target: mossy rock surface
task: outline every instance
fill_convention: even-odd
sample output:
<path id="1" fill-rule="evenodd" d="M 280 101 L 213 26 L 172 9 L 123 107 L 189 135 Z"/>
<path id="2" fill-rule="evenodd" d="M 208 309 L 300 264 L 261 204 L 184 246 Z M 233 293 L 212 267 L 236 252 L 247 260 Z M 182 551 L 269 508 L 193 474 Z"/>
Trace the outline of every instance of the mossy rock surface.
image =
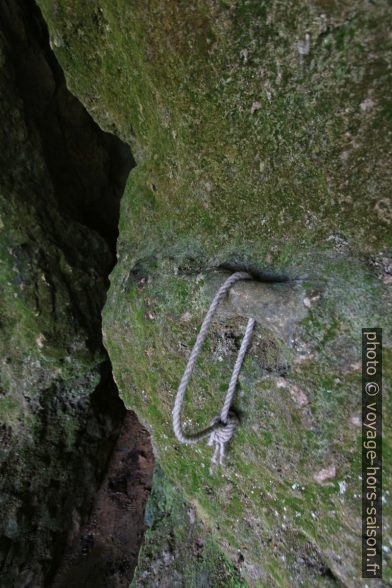
<path id="1" fill-rule="evenodd" d="M 89 170 L 101 199 L 105 192 L 106 170 L 111 157 L 101 131 L 77 100 L 67 92 L 61 70 L 50 51 L 42 17 L 34 2 L 14 2 L 0 5 L 0 235 L 0 586 L 6 588 L 48 585 L 63 554 L 68 534 L 76 531 L 88 513 L 125 410 L 116 394 L 107 354 L 102 344 L 101 313 L 113 257 L 106 239 L 93 228 L 84 224 L 82 210 L 90 204 Z M 89 139 L 88 149 L 82 148 Z"/>
<path id="2" fill-rule="evenodd" d="M 203 586 L 235 588 L 245 588 L 246 584 L 241 578 L 239 568 L 242 562 L 240 553 L 235 567 L 224 555 L 209 531 L 198 519 L 195 509 L 184 500 L 182 495 L 166 476 L 160 467 L 156 465 L 153 481 L 153 488 L 147 504 L 145 519 L 148 528 L 139 555 L 138 565 L 130 587 L 137 588 L 156 586 L 163 588 L 180 588 L 184 586 L 194 588 Z"/>
<path id="3" fill-rule="evenodd" d="M 241 551 L 243 573 L 250 585 L 361 586 L 360 547 L 361 484 L 360 480 L 361 328 L 379 326 L 384 328 L 384 379 L 391 377 L 392 203 L 390 197 L 390 39 L 391 13 L 387 2 L 280 2 L 200 0 L 196 2 L 101 0 L 97 2 L 39 0 L 50 30 L 52 45 L 65 70 L 70 87 L 104 128 L 113 131 L 130 144 L 139 164 L 131 173 L 122 202 L 118 256 L 104 313 L 104 336 L 122 398 L 151 430 L 156 453 L 166 474 L 180 487 L 230 557 L 236 559 Z M 291 341 L 278 336 L 261 321 L 243 368 L 235 401 L 242 423 L 233 440 L 224 468 L 210 472 L 210 447 L 180 447 L 173 436 L 170 417 L 176 389 L 216 282 L 223 279 L 222 266 L 253 268 L 272 278 L 284 275 L 302 288 L 306 315 L 297 317 Z M 219 316 L 212 326 L 185 403 L 184 420 L 190 430 L 201 426 L 219 411 L 245 322 L 244 318 Z M 385 582 L 391 582 L 390 552 L 391 502 L 386 481 L 384 501 Z M 391 467 L 391 431 L 385 427 L 384 471 Z M 384 395 L 385 423 L 391 414 L 390 396 Z"/>

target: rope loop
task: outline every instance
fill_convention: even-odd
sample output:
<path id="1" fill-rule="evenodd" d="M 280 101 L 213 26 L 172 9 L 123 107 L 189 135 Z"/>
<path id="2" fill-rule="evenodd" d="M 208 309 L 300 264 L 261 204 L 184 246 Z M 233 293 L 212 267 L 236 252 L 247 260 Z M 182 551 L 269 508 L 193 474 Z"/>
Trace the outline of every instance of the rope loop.
<path id="1" fill-rule="evenodd" d="M 253 279 L 251 275 L 246 272 L 235 272 L 221 286 L 212 301 L 201 327 L 187 364 L 178 389 L 173 409 L 173 430 L 179 442 L 185 444 L 194 444 L 203 438 L 209 436 L 209 445 L 215 445 L 215 451 L 211 463 L 223 463 L 226 444 L 230 441 L 239 422 L 238 417 L 230 409 L 238 378 L 245 354 L 248 349 L 255 322 L 254 318 L 249 319 L 232 374 L 221 413 L 211 421 L 208 427 L 201 431 L 190 435 L 185 435 L 181 425 L 181 411 L 186 389 L 198 356 L 207 334 L 208 328 L 219 304 L 230 289 L 237 281 Z"/>

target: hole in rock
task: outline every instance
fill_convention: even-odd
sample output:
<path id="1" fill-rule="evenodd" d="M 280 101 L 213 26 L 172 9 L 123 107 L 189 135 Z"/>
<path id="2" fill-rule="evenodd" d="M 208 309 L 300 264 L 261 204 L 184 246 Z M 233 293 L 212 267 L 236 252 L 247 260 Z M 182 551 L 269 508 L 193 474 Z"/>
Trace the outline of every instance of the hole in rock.
<path id="1" fill-rule="evenodd" d="M 287 282 L 290 278 L 285 274 L 277 272 L 267 269 L 258 268 L 251 264 L 244 262 L 225 262 L 217 268 L 227 270 L 231 272 L 247 272 L 252 276 L 254 280 L 262 282 L 270 283 L 279 282 Z"/>

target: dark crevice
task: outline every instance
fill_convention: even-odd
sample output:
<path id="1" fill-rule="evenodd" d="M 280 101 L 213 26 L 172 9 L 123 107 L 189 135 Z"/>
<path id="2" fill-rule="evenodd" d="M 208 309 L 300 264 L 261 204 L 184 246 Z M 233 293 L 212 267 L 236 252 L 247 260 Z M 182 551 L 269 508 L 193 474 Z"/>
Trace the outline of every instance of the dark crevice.
<path id="1" fill-rule="evenodd" d="M 101 130 L 80 103 L 67 89 L 64 74 L 50 47 L 47 27 L 38 8 L 33 0 L 13 1 L 0 3 L 0 24 L 13 50 L 12 59 L 17 78 L 17 82 L 24 105 L 26 122 L 38 130 L 47 165 L 51 176 L 60 210 L 85 226 L 98 232 L 107 242 L 112 253 L 115 254 L 118 226 L 120 201 L 128 174 L 134 163 L 129 147 L 118 138 Z"/>
<path id="2" fill-rule="evenodd" d="M 47 585 L 54 588 L 85 587 L 128 587 L 134 571 L 145 530 L 144 513 L 146 501 L 151 490 L 153 457 L 149 434 L 141 426 L 133 412 L 127 411 L 124 417 L 111 454 L 109 462 L 95 497 L 93 505 L 85 523 L 70 539 L 62 556 L 61 561 Z"/>
<path id="3" fill-rule="evenodd" d="M 241 262 L 227 262 L 220 265 L 218 269 L 223 269 L 232 272 L 247 272 L 252 276 L 254 280 L 262 282 L 271 283 L 275 283 L 286 282 L 290 280 L 287 274 L 280 273 L 265 269 L 258 268 L 249 263 Z"/>
<path id="4" fill-rule="evenodd" d="M 38 481 L 35 489 L 22 480 L 18 494 L 7 479 L 4 486 L 21 504 L 18 514 L 18 525 L 29 533 L 18 542 L 0 534 L 0 572 L 7 587 L 47 586 L 68 587 L 128 586 L 133 574 L 144 532 L 144 509 L 151 487 L 153 455 L 149 437 L 133 413 L 125 410 L 113 378 L 110 360 L 102 344 L 101 313 L 106 291 L 81 309 L 73 289 L 72 278 L 63 274 L 61 286 L 72 301 L 75 322 L 89 333 L 89 348 L 104 358 L 98 369 L 99 383 L 89 397 L 81 398 L 78 393 L 55 385 L 44 391 L 29 409 L 36 419 L 35 445 L 26 458 Z M 0 3 L 0 27 L 8 48 L 7 59 L 11 62 L 31 139 L 43 153 L 53 187 L 57 209 L 65 225 L 77 223 L 106 243 L 111 256 L 102 259 L 101 282 L 108 286 L 108 276 L 115 262 L 120 201 L 133 160 L 129 147 L 116 137 L 101 130 L 81 104 L 67 89 L 63 72 L 50 48 L 47 27 L 34 0 L 5 0 Z M 67 252 L 68 242 L 75 238 L 71 229 L 58 237 L 58 243 L 65 256 L 79 254 L 77 266 L 91 272 L 87 249 L 74 242 Z M 44 252 L 32 233 L 24 254 L 33 268 L 39 254 L 38 267 L 45 267 Z M 46 521 L 37 520 L 37 501 L 43 501 L 49 518 L 62 522 L 61 531 L 45 528 Z M 54 472 L 47 487 L 42 489 L 36 473 L 46 468 Z M 67 419 L 70 415 L 79 425 L 71 447 L 67 428 Z M 46 277 L 51 289 L 53 313 L 59 311 L 55 286 L 51 282 L 49 262 Z M 46 551 L 41 555 L 34 546 L 38 536 Z M 2 465 L 4 471 L 13 472 L 10 460 Z M 41 215 L 46 215 L 44 200 Z M 39 296 L 37 292 L 36 299 L 39 313 Z"/>

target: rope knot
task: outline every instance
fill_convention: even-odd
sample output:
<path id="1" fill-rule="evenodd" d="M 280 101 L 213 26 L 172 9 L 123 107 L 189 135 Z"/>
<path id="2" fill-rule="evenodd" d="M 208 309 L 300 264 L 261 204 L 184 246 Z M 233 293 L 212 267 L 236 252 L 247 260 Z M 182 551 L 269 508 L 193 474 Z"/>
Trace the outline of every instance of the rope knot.
<path id="1" fill-rule="evenodd" d="M 218 305 L 236 281 L 253 279 L 251 275 L 245 272 L 235 272 L 221 286 L 215 296 L 204 319 L 178 388 L 173 408 L 172 418 L 174 434 L 180 443 L 191 445 L 209 435 L 209 445 L 215 445 L 215 451 L 211 463 L 223 463 L 226 444 L 230 441 L 239 422 L 238 418 L 233 412 L 229 412 L 242 364 L 250 342 L 256 319 L 250 318 L 248 321 L 231 377 L 220 416 L 215 418 L 208 427 L 196 433 L 185 435 L 181 425 L 181 411 L 185 393 L 187 386 L 203 343 L 207 335 L 207 331 Z"/>
<path id="2" fill-rule="evenodd" d="M 217 427 L 210 433 L 208 444 L 210 446 L 215 445 L 215 450 L 211 462 L 214 464 L 218 463 L 223 464 L 223 461 L 225 453 L 225 446 L 231 439 L 235 430 L 239 423 L 239 419 L 235 413 L 231 412 L 230 411 L 225 424 L 220 417 L 216 417 L 211 421 L 210 426 Z"/>

